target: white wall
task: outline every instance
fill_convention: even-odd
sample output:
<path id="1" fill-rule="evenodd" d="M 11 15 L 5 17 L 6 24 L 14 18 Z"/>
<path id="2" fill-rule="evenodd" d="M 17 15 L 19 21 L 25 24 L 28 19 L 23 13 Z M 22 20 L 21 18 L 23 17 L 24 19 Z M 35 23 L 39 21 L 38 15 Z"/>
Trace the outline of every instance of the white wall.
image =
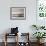
<path id="1" fill-rule="evenodd" d="M 36 24 L 36 0 L 0 0 L 0 34 L 4 33 L 5 31 L 9 32 L 6 30 L 12 27 L 17 27 L 15 26 L 19 27 L 19 31 L 22 32 L 30 32 L 31 36 L 32 35 L 32 31 L 33 32 L 30 26 L 33 24 Z M 26 20 L 10 20 L 10 7 L 26 7 Z"/>

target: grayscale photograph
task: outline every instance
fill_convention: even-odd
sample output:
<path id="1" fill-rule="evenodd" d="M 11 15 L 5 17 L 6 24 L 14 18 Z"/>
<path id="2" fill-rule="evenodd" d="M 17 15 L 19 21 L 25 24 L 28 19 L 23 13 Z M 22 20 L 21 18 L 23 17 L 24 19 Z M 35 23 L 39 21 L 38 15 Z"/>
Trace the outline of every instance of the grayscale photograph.
<path id="1" fill-rule="evenodd" d="M 18 19 L 22 20 L 26 18 L 26 8 L 24 7 L 11 7 L 10 10 L 10 19 L 13 20 L 17 20 L 15 19 L 20 20 Z"/>

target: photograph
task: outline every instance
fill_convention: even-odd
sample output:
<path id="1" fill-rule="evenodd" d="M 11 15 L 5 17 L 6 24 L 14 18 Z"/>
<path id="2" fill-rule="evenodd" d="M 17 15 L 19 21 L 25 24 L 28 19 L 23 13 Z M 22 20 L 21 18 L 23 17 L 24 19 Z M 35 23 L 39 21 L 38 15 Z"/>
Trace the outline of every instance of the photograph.
<path id="1" fill-rule="evenodd" d="M 26 19 L 26 8 L 24 7 L 11 7 L 10 10 L 10 19 L 13 20 L 22 20 Z"/>

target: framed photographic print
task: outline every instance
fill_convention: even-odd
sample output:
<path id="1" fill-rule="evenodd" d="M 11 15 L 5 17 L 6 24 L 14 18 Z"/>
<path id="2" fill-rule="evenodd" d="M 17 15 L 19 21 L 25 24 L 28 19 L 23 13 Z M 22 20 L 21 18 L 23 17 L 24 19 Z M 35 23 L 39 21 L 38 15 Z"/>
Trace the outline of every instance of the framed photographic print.
<path id="1" fill-rule="evenodd" d="M 10 10 L 10 19 L 13 20 L 22 20 L 26 19 L 26 7 L 11 7 Z"/>

